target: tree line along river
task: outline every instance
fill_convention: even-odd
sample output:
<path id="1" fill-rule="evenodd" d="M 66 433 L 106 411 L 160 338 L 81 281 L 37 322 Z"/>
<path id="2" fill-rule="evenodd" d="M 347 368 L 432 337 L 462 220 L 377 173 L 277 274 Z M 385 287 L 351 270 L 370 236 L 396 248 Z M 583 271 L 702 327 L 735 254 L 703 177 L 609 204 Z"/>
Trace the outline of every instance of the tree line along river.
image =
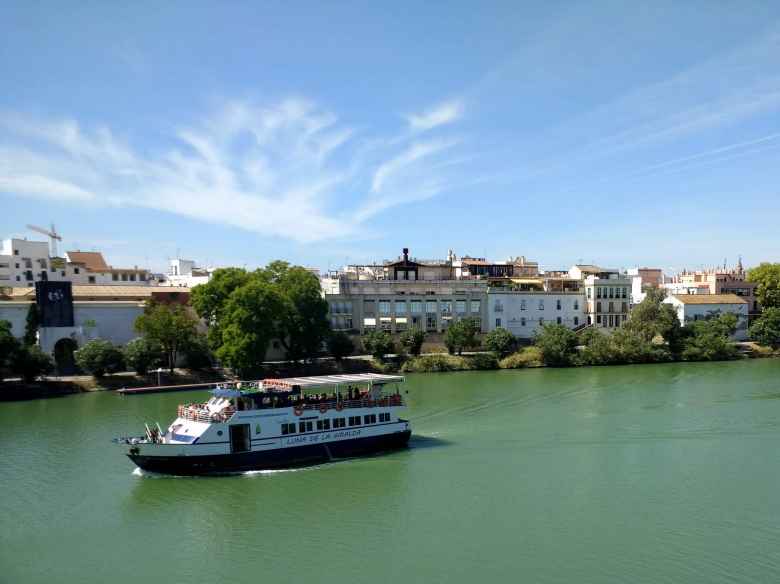
<path id="1" fill-rule="evenodd" d="M 103 392 L 52 399 L 0 404 L 0 583 L 272 582 L 477 582 L 519 581 L 552 583 L 769 582 L 780 580 L 780 361 L 771 359 L 734 362 L 410 375 L 406 387 L 414 434 L 409 450 L 304 469 L 215 478 L 141 477 L 111 437 L 139 433 L 145 420 L 168 424 L 180 403 L 202 399 L 204 391 L 129 397 Z"/>

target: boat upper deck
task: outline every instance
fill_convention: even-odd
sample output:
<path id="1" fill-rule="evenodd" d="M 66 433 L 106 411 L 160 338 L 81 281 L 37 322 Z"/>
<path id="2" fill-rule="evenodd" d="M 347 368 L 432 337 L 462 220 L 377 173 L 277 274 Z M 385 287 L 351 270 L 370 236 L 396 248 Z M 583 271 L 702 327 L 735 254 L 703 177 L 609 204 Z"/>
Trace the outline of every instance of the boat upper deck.
<path id="1" fill-rule="evenodd" d="M 293 408 L 296 414 L 301 415 L 306 411 L 325 414 L 330 410 L 340 411 L 347 408 L 386 407 L 404 406 L 404 401 L 398 389 L 393 394 L 382 394 L 384 384 L 404 382 L 404 376 L 377 374 L 354 374 L 264 380 L 260 383 L 248 383 L 250 391 L 242 391 L 244 386 L 241 382 L 233 384 L 233 388 L 221 386 L 213 391 L 214 396 L 205 403 L 182 404 L 178 408 L 178 417 L 199 422 L 225 422 L 238 411 L 287 408 Z M 304 393 L 316 389 L 332 390 L 319 393 Z"/>

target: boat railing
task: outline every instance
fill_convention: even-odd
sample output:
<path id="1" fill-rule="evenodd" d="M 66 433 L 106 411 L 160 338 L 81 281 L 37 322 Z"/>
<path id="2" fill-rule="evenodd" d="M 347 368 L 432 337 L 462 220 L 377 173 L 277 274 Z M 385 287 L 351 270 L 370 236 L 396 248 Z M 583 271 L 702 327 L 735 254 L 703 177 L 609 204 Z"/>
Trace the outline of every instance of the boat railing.
<path id="1" fill-rule="evenodd" d="M 216 412 L 210 410 L 203 404 L 183 404 L 178 406 L 177 416 L 181 418 L 192 421 L 209 423 L 216 422 L 226 422 L 235 413 L 235 409 L 231 407 L 225 408 Z"/>
<path id="2" fill-rule="evenodd" d="M 262 407 L 259 409 L 270 409 L 288 407 L 292 407 L 296 410 L 305 411 L 317 411 L 324 413 L 332 409 L 338 411 L 345 409 L 381 407 L 393 407 L 404 406 L 404 400 L 400 394 L 394 394 L 374 400 L 367 397 L 359 399 L 345 400 L 308 401 L 300 403 L 288 403 Z M 236 411 L 234 407 L 228 407 L 216 412 L 210 411 L 205 404 L 183 404 L 178 406 L 177 414 L 179 418 L 197 422 L 210 423 L 220 423 L 227 422 Z"/>
<path id="3" fill-rule="evenodd" d="M 317 410 L 323 412 L 332 409 L 339 411 L 343 409 L 354 408 L 386 407 L 403 406 L 404 402 L 401 394 L 388 395 L 376 400 L 365 398 L 354 400 L 331 400 L 307 402 L 296 404 L 292 404 L 294 408 L 305 410 Z"/>

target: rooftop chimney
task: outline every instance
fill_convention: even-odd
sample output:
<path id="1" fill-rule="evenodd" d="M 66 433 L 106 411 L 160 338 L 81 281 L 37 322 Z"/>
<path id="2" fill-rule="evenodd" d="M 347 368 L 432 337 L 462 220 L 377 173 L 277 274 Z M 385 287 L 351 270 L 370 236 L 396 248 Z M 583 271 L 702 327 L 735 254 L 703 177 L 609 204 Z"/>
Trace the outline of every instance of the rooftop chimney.
<path id="1" fill-rule="evenodd" d="M 408 258 L 409 253 L 409 249 L 407 248 L 403 248 L 402 253 L 403 251 L 403 258 L 404 262 L 408 262 L 409 256 Z"/>

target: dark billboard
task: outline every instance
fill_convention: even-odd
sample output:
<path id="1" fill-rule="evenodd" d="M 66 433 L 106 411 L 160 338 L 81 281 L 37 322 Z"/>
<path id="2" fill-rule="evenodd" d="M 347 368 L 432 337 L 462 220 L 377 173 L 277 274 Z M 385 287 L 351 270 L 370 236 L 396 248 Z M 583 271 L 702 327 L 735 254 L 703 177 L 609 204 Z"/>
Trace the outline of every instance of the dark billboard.
<path id="1" fill-rule="evenodd" d="M 36 292 L 36 302 L 39 309 L 40 327 L 70 327 L 74 326 L 73 300 L 71 282 L 38 281 L 35 286 Z"/>

